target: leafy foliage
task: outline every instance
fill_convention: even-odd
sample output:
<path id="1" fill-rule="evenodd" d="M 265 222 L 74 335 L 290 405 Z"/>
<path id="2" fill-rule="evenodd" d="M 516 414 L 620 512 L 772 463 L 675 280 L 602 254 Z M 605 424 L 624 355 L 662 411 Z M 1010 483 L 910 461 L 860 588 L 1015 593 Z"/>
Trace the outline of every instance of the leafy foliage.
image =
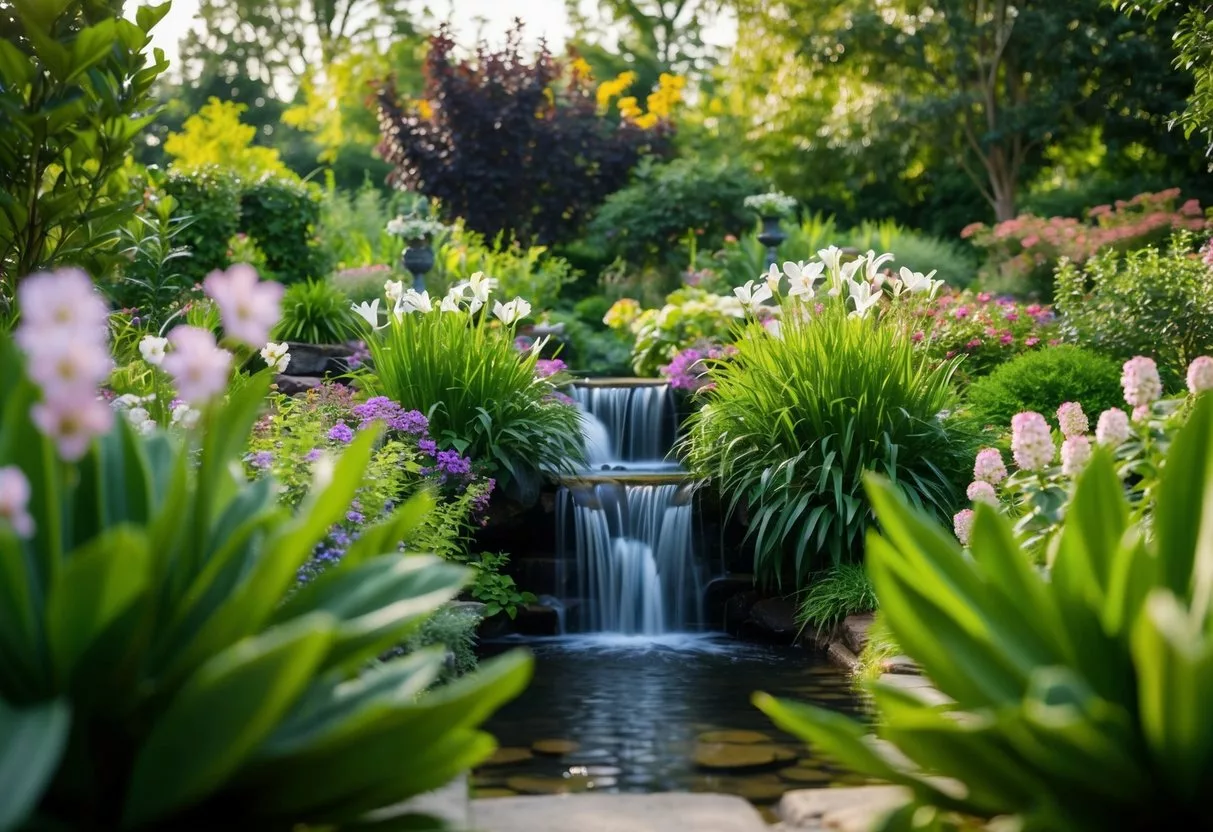
<path id="1" fill-rule="evenodd" d="M 193 174 L 170 174 L 162 185 L 165 193 L 176 201 L 179 216 L 189 217 L 189 224 L 178 237 L 179 243 L 190 251 L 190 256 L 181 265 L 185 274 L 195 282 L 199 282 L 211 271 L 224 268 L 228 263 L 228 241 L 240 231 L 240 182 L 222 168 L 212 167 Z"/>
<path id="2" fill-rule="evenodd" d="M 858 560 L 872 513 L 862 489 L 862 476 L 873 470 L 890 476 L 915 504 L 944 518 L 962 497 L 958 486 L 971 459 L 963 434 L 949 428 L 938 415 L 954 401 L 950 382 L 957 361 L 936 364 L 916 349 L 907 331 L 897 322 L 850 316 L 833 303 L 818 316 L 784 315 L 776 338 L 755 322 L 735 343 L 737 354 L 708 371 L 715 388 L 706 394 L 704 407 L 690 417 L 680 453 L 695 474 L 711 478 L 733 510 L 746 505 L 749 535 L 754 544 L 755 576 L 764 583 L 802 587 L 825 566 Z"/>
<path id="3" fill-rule="evenodd" d="M 275 340 L 299 342 L 313 344 L 338 344 L 350 340 L 358 331 L 348 297 L 332 283 L 324 280 L 310 280 L 290 286 L 282 300 L 282 318 L 275 330 Z"/>
<path id="4" fill-rule="evenodd" d="M 671 293 L 662 308 L 639 311 L 635 301 L 621 300 L 608 312 L 607 322 L 614 330 L 631 332 L 635 339 L 632 354 L 632 366 L 638 376 L 656 377 L 661 366 L 669 364 L 682 349 L 704 341 L 727 340 L 745 313 L 741 304 L 733 295 L 718 295 L 695 288 L 687 287 Z M 638 314 L 621 317 L 617 312 L 634 307 Z"/>
<path id="5" fill-rule="evenodd" d="M 171 197 L 149 199 L 128 226 L 120 230 L 122 245 L 120 252 L 126 261 L 113 284 L 104 287 L 108 295 L 124 308 L 134 309 L 148 328 L 158 330 L 167 320 L 192 285 L 185 264 L 191 252 L 179 242 L 188 230 L 191 219 L 175 215 L 176 203 Z"/>
<path id="6" fill-rule="evenodd" d="M 1057 271 L 1056 307 L 1072 340 L 1121 360 L 1142 354 L 1156 359 L 1165 379 L 1174 384 L 1182 370 L 1196 357 L 1213 351 L 1213 273 L 1206 262 L 1188 255 L 1194 239 L 1182 233 L 1165 252 L 1153 247 L 1121 256 L 1111 251 L 1096 257 L 1082 267 L 1066 263 Z"/>
<path id="7" fill-rule="evenodd" d="M 251 181 L 267 176 L 286 176 L 290 173 L 280 159 L 278 151 L 272 148 L 252 145 L 257 133 L 255 126 L 241 123 L 240 115 L 249 108 L 245 105 L 212 97 L 201 109 L 186 119 L 181 132 L 169 134 L 165 142 L 165 151 L 172 160 L 172 170 L 181 173 L 196 173 L 212 167 L 220 166 L 233 176 Z"/>
<path id="8" fill-rule="evenodd" d="M 452 606 L 444 606 L 423 622 L 420 627 L 401 645 L 403 654 L 417 653 L 440 644 L 446 651 L 446 661 L 436 680 L 436 684 L 443 684 L 473 671 L 479 662 L 475 651 L 477 627 L 481 619 L 470 611 Z"/>
<path id="9" fill-rule="evenodd" d="M 474 61 L 454 59 L 455 42 L 445 28 L 432 38 L 426 61 L 426 88 L 420 103 L 402 102 L 390 84 L 378 96 L 383 138 L 381 153 L 395 166 L 391 183 L 437 199 L 447 220 L 462 218 L 470 229 L 491 238 L 500 233 L 524 243 L 549 244 L 572 237 L 604 198 L 626 184 L 628 175 L 646 152 L 662 153 L 668 147 L 669 124 L 664 119 L 648 130 L 631 119 L 614 120 L 601 113 L 588 75 L 574 67 L 568 71 L 543 48 L 531 62 L 522 54 L 520 26 L 513 29 L 499 52 L 481 44 Z"/>
<path id="10" fill-rule="evenodd" d="M 797 611 L 797 620 L 801 625 L 819 629 L 826 629 L 837 624 L 849 615 L 870 612 L 878 608 L 878 601 L 865 567 L 861 564 L 840 564 L 812 580 Z"/>
<path id="11" fill-rule="evenodd" d="M 0 110 L 6 115 L 0 121 L 0 312 L 10 303 L 18 277 L 60 263 L 95 264 L 116 248 L 118 230 L 130 221 L 137 204 L 128 187 L 126 163 L 135 138 L 155 118 L 150 95 L 152 84 L 168 65 L 158 48 L 151 59 L 144 52 L 150 42 L 150 31 L 169 9 L 168 3 L 140 8 L 134 21 L 125 20 L 110 4 L 81 0 L 17 0 L 0 11 Z"/>
<path id="12" fill-rule="evenodd" d="M 1043 575 L 1016 544 L 1008 522 L 988 506 L 978 506 L 968 556 L 941 527 L 910 507 L 894 487 L 873 476 L 869 487 L 884 534 L 869 537 L 868 564 L 890 632 L 952 703 L 930 706 L 902 689 L 873 685 L 878 731 L 909 760 L 899 761 L 866 740 L 864 727 L 825 709 L 756 695 L 756 703 L 780 725 L 856 771 L 909 787 L 915 802 L 937 811 L 900 810 L 895 828 L 957 829 L 961 819 L 1016 815 L 1026 829 L 1079 831 L 1157 829 L 1158 817 L 1185 828 L 1206 827 L 1212 819 L 1204 790 L 1213 762 L 1213 724 L 1207 709 L 1213 653 L 1209 635 L 1213 596 L 1208 547 L 1202 544 L 1213 520 L 1206 508 L 1213 496 L 1213 399 L 1205 395 L 1173 445 L 1156 498 L 1151 533 L 1141 527 L 1124 496 L 1109 455 L 1098 451 L 1079 480 L 1049 575 Z"/>
<path id="13" fill-rule="evenodd" d="M 1005 297 L 994 298 L 990 293 L 964 292 L 943 294 L 930 301 L 925 301 L 915 309 L 917 331 L 914 337 L 922 339 L 922 346 L 939 359 L 946 360 L 958 355 L 965 357 L 957 376 L 964 382 L 987 375 L 995 368 L 1026 352 L 1042 349 L 1060 342 L 1060 328 L 1052 308 L 1038 304 L 1022 304 Z"/>
<path id="14" fill-rule="evenodd" d="M 261 178 L 245 185 L 240 196 L 241 216 L 240 229 L 256 240 L 265 256 L 265 264 L 271 276 L 285 284 L 326 275 L 328 267 L 323 251 L 317 243 L 316 232 L 320 218 L 320 192 L 315 186 L 292 178 Z"/>
<path id="15" fill-rule="evenodd" d="M 474 729 L 490 711 L 521 690 L 529 661 L 513 655 L 434 694 L 423 693 L 443 665 L 442 651 L 426 651 L 368 668 L 368 664 L 417 628 L 428 614 L 458 590 L 467 572 L 424 555 L 401 556 L 394 546 L 427 511 L 424 502 L 408 503 L 366 529 L 340 564 L 292 595 L 296 573 L 327 529 L 349 509 L 377 437 L 372 430 L 355 439 L 295 513 L 279 505 L 272 481 L 245 482 L 237 463 L 270 380 L 266 372 L 242 385 L 227 404 L 208 407 L 197 441 L 176 442 L 163 432 L 140 438 L 123 418 L 91 448 L 78 466 L 63 465 L 27 415 L 37 394 L 5 342 L 0 364 L 6 394 L 0 428 L 0 465 L 16 465 L 36 487 L 29 507 L 35 534 L 27 540 L 0 523 L 0 559 L 7 577 L 0 587 L 0 734 L 6 771 L 20 752 L 25 776 L 8 784 L 2 820 L 19 825 L 30 808 L 36 826 L 182 827 L 228 823 L 283 829 L 300 824 L 342 826 L 442 784 L 492 751 L 492 739 Z"/>

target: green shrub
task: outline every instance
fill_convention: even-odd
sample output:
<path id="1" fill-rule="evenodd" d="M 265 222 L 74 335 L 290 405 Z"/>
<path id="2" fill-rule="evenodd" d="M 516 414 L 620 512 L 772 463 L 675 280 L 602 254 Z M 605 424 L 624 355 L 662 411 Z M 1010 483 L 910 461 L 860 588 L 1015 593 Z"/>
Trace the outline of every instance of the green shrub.
<path id="1" fill-rule="evenodd" d="M 839 564 L 811 581 L 797 612 L 797 620 L 800 625 L 819 629 L 828 629 L 852 614 L 871 612 L 879 606 L 869 577 L 863 564 Z"/>
<path id="2" fill-rule="evenodd" d="M 450 606 L 440 608 L 421 625 L 402 645 L 401 653 L 405 655 L 419 653 L 435 646 L 442 646 L 446 652 L 446 659 L 442 670 L 436 680 L 436 684 L 444 684 L 474 671 L 478 663 L 475 647 L 477 640 L 477 628 L 482 618 L 467 610 Z"/>
<path id="3" fill-rule="evenodd" d="M 482 463 L 519 498 L 528 501 L 537 498 L 540 474 L 569 471 L 584 459 L 578 411 L 555 395 L 563 377 L 541 378 L 536 371 L 539 349 L 519 352 L 514 343 L 514 321 L 502 326 L 488 311 L 495 301 L 488 297 L 488 305 L 471 315 L 463 304 L 458 313 L 442 312 L 435 303 L 432 311 L 389 314 L 387 326 L 366 336 L 374 368 L 359 376 L 368 389 L 428 416 L 431 433 L 442 447 L 452 447 Z M 429 301 L 429 297 L 405 296 L 412 302 Z"/>
<path id="4" fill-rule="evenodd" d="M 957 361 L 937 363 L 916 348 L 907 330 L 894 320 L 850 316 L 845 307 L 831 302 L 820 315 L 783 314 L 778 338 L 754 322 L 735 343 L 738 354 L 708 370 L 715 389 L 706 394 L 704 406 L 691 417 L 679 452 L 694 473 L 711 478 L 731 508 L 747 506 L 749 536 L 754 542 L 755 576 L 763 583 L 806 585 L 813 574 L 828 566 L 858 561 L 872 512 L 862 489 L 862 476 L 873 470 L 892 476 L 913 502 L 943 518 L 959 503 L 971 458 L 968 441 L 942 421 L 941 414 L 955 399 L 950 383 Z"/>
<path id="5" fill-rule="evenodd" d="M 945 280 L 950 286 L 965 287 L 976 277 L 978 266 L 975 254 L 970 247 L 924 233 L 907 229 L 891 221 L 883 221 L 879 223 L 865 222 L 843 235 L 849 245 L 861 251 L 873 250 L 893 253 L 896 257 L 890 265 L 894 272 L 904 266 L 913 271 L 925 273 L 935 270 L 937 278 Z"/>
<path id="6" fill-rule="evenodd" d="M 1097 414 L 1108 408 L 1122 406 L 1121 363 L 1090 350 L 1070 345 L 1062 345 L 1020 355 L 993 370 L 990 374 L 973 382 L 967 390 L 965 399 L 972 416 L 984 424 L 992 424 L 1005 429 L 1015 414 L 1025 410 L 1042 413 L 1056 428 L 1056 410 L 1063 402 L 1072 401 L 1080 403 L 1087 414 Z"/>
<path id="7" fill-rule="evenodd" d="M 241 230 L 240 182 L 233 176 L 221 168 L 212 168 L 195 174 L 170 174 L 162 185 L 165 193 L 177 202 L 177 216 L 188 218 L 189 224 L 178 238 L 179 244 L 188 249 L 191 255 L 182 263 L 182 271 L 196 283 L 212 271 L 229 266 L 228 249 L 229 240 Z"/>
<path id="8" fill-rule="evenodd" d="M 754 224 L 753 214 L 742 205 L 745 198 L 762 190 L 761 183 L 742 166 L 734 162 L 711 164 L 695 159 L 678 159 L 667 164 L 641 165 L 629 186 L 611 195 L 598 211 L 589 228 L 591 238 L 607 249 L 612 257 L 620 257 L 634 267 L 656 266 L 671 270 L 683 267 L 688 260 L 684 244 L 689 230 L 695 232 L 697 249 L 710 252 L 721 245 L 726 234 L 739 235 Z"/>
<path id="9" fill-rule="evenodd" d="M 642 310 L 635 318 L 613 314 L 623 310 L 631 310 L 636 303 L 626 299 L 618 302 L 608 311 L 612 328 L 621 333 L 630 332 L 635 338 L 632 355 L 632 366 L 637 376 L 656 377 L 660 367 L 667 364 L 683 349 L 704 341 L 728 340 L 744 314 L 742 305 L 733 294 L 719 295 L 696 288 L 686 287 L 670 294 L 662 308 Z"/>
<path id="10" fill-rule="evenodd" d="M 473 273 L 480 272 L 495 281 L 496 290 L 503 295 L 525 297 L 539 309 L 555 307 L 563 287 L 575 281 L 578 276 L 565 258 L 551 254 L 546 246 L 526 246 L 507 241 L 503 235 L 497 235 L 490 244 L 484 237 L 457 224 L 443 239 L 435 242 L 435 267 L 427 278 L 431 285 L 441 286 L 443 290 L 469 278 Z"/>
<path id="11" fill-rule="evenodd" d="M 339 344 L 353 338 L 358 333 L 349 297 L 331 282 L 323 280 L 309 280 L 290 286 L 285 292 L 282 303 L 282 318 L 274 332 L 274 340 L 299 342 L 311 344 Z"/>
<path id="12" fill-rule="evenodd" d="M 981 826 L 997 816 L 1017 828 L 1057 832 L 1160 829 L 1206 829 L 1213 823 L 1206 786 L 1213 778 L 1213 714 L 1206 705 L 1213 695 L 1213 593 L 1207 541 L 1213 517 L 1213 398 L 1205 394 L 1171 449 L 1158 492 L 1150 530 L 1136 523 L 1109 456 L 1099 449 L 1080 477 L 1049 574 L 1042 574 L 1015 543 L 1009 521 L 987 506 L 978 506 L 969 554 L 940 526 L 911 508 L 894 489 L 874 476 L 869 489 L 884 533 L 869 544 L 868 565 L 892 635 L 949 701 L 943 706 L 914 697 L 900 687 L 873 684 L 877 732 L 896 747 L 885 753 L 866 738 L 867 728 L 824 708 L 756 696 L 755 703 L 779 724 L 848 768 L 909 788 L 914 804 L 899 810 L 885 828 L 951 830 Z"/>
<path id="13" fill-rule="evenodd" d="M 189 219 L 174 215 L 177 207 L 172 197 L 165 196 L 146 204 L 144 211 L 135 215 L 131 223 L 120 230 L 121 251 L 124 261 L 113 282 L 103 285 L 103 290 L 119 308 L 135 309 L 146 329 L 158 330 L 178 308 L 193 285 L 187 272 L 187 264 L 191 252 L 179 243 L 191 224 Z"/>
<path id="14" fill-rule="evenodd" d="M 424 692 L 443 667 L 444 651 L 422 651 L 400 660 L 374 664 L 377 657 L 410 635 L 433 610 L 459 590 L 468 572 L 425 555 L 402 556 L 395 548 L 426 508 L 412 501 L 366 529 L 339 564 L 296 592 L 296 574 L 330 527 L 349 511 L 377 437 L 369 430 L 353 441 L 294 513 L 279 504 L 272 479 L 245 482 L 240 457 L 269 385 L 269 372 L 245 381 L 225 405 L 208 406 L 197 434 L 139 436 L 124 418 L 91 444 L 78 464 L 62 461 L 28 415 L 38 395 L 7 342 L 0 344 L 0 383 L 6 391 L 0 422 L 0 471 L 18 472 L 34 485 L 29 504 L 33 534 L 0 519 L 0 738 L 0 770 L 22 774 L 6 781 L 0 824 L 41 828 L 243 828 L 350 827 L 369 814 L 439 786 L 492 752 L 492 739 L 474 729 L 486 716 L 525 685 L 528 660 L 515 654 L 435 693 Z"/>
<path id="15" fill-rule="evenodd" d="M 743 285 L 767 270 L 768 249 L 757 239 L 758 227 L 751 221 L 745 233 L 735 239 L 727 240 L 721 249 L 713 255 L 713 269 L 717 272 L 725 290 Z M 779 224 L 787 237 L 777 249 L 776 263 L 789 261 L 797 262 L 815 260 L 818 251 L 839 241 L 841 235 L 832 216 L 814 212 L 799 221 L 785 219 Z"/>
<path id="16" fill-rule="evenodd" d="M 1122 360 L 1141 354 L 1155 359 L 1169 386 L 1176 387 L 1184 370 L 1195 357 L 1213 352 L 1213 271 L 1205 262 L 1188 254 L 1196 240 L 1189 234 L 1180 234 L 1174 239 L 1168 252 L 1150 248 L 1120 256 L 1113 252 L 1102 253 L 1080 268 L 1067 262 L 1058 269 L 1056 279 L 1056 307 L 1071 338 L 1084 346 Z"/>
<path id="17" fill-rule="evenodd" d="M 168 4 L 141 7 L 132 22 L 121 15 L 121 4 L 68 0 L 49 2 L 6 3 L 2 15 L 3 39 L 0 43 L 0 174 L 0 321 L 4 320 L 19 277 L 60 264 L 95 265 L 112 263 L 119 229 L 129 223 L 138 204 L 126 164 L 139 133 L 154 119 L 152 85 L 168 65 L 158 48 L 149 59 L 150 31 L 168 12 Z"/>
<path id="18" fill-rule="evenodd" d="M 592 325 L 577 314 L 556 311 L 548 313 L 546 317 L 549 322 L 564 325 L 563 337 L 570 348 L 559 355 L 573 371 L 599 376 L 625 376 L 631 374 L 632 340 L 624 334 L 601 328 L 601 317 L 598 318 L 598 325 Z"/>
<path id="19" fill-rule="evenodd" d="M 345 270 L 387 265 L 392 266 L 399 262 L 404 249 L 404 240 L 387 232 L 387 224 L 394 216 L 390 200 L 368 180 L 355 191 L 337 190 L 331 175 L 322 196 L 320 208 L 319 236 L 327 258 L 337 269 Z M 378 295 L 382 290 L 382 279 L 374 294 Z"/>
<path id="20" fill-rule="evenodd" d="M 266 267 L 273 278 L 286 284 L 325 275 L 329 267 L 322 248 L 317 243 L 316 234 L 320 218 L 320 191 L 315 185 L 286 178 L 264 178 L 258 181 L 246 184 L 240 195 L 241 230 L 256 240 L 265 256 Z"/>

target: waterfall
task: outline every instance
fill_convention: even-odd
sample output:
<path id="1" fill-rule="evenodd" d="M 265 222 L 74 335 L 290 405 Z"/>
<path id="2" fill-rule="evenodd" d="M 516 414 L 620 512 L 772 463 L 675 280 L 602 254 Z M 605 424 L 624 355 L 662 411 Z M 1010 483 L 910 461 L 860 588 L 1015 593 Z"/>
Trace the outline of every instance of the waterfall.
<path id="1" fill-rule="evenodd" d="M 652 636 L 679 631 L 702 622 L 703 574 L 694 556 L 691 504 L 682 484 L 630 485 L 621 480 L 580 484 L 562 488 L 558 497 L 559 538 L 563 556 L 575 563 L 581 604 L 578 617 L 583 631 Z"/>
<path id="2" fill-rule="evenodd" d="M 573 397 L 579 406 L 592 420 L 584 423 L 596 432 L 601 425 L 602 432 L 593 437 L 596 442 L 605 437 L 608 443 L 609 458 L 602 462 L 626 462 L 656 464 L 663 462 L 673 441 L 675 418 L 668 384 L 656 384 L 609 386 L 592 384 L 575 386 Z"/>

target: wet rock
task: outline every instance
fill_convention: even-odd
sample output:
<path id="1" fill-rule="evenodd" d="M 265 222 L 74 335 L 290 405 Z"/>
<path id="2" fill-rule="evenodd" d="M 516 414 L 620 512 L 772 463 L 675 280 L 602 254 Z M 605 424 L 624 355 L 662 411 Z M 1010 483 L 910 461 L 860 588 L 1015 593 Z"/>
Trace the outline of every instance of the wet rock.
<path id="1" fill-rule="evenodd" d="M 881 670 L 885 673 L 891 673 L 913 675 L 922 675 L 922 670 L 913 660 L 906 656 L 895 656 L 881 663 Z"/>
<path id="2" fill-rule="evenodd" d="M 532 751 L 537 754 L 553 756 L 562 756 L 573 753 L 579 749 L 579 743 L 571 740 L 561 739 L 545 739 L 534 742 L 531 747 Z"/>
<path id="3" fill-rule="evenodd" d="M 721 743 L 701 743 L 695 748 L 694 761 L 700 768 L 712 770 L 733 771 L 762 769 L 789 762 L 795 759 L 796 755 L 788 749 L 771 745 L 748 745 Z"/>
<path id="4" fill-rule="evenodd" d="M 752 609 L 761 597 L 760 593 L 752 589 L 735 593 L 726 599 L 723 606 L 723 614 L 725 630 L 732 635 L 742 636 L 750 619 Z M 710 623 L 713 618 L 708 618 Z"/>
<path id="5" fill-rule="evenodd" d="M 508 765 L 514 764 L 532 759 L 534 755 L 530 749 L 518 747 L 503 747 L 497 749 L 492 756 L 481 765 L 487 767 L 491 766 Z"/>
<path id="6" fill-rule="evenodd" d="M 868 640 L 868 633 L 874 621 L 874 613 L 863 613 L 849 616 L 845 618 L 841 625 L 843 642 L 856 656 L 862 652 Z"/>
<path id="7" fill-rule="evenodd" d="M 779 776 L 783 779 L 799 785 L 801 787 L 810 784 L 826 785 L 832 780 L 832 776 L 829 772 L 800 765 L 779 770 Z"/>
<path id="8" fill-rule="evenodd" d="M 506 779 L 506 784 L 508 788 L 522 794 L 539 795 L 571 794 L 587 791 L 594 787 L 594 780 L 588 777 L 580 776 L 556 777 L 532 776 L 519 776 Z"/>
<path id="9" fill-rule="evenodd" d="M 560 634 L 560 617 L 558 611 L 550 606 L 536 603 L 525 605 L 519 609 L 516 617 L 513 622 L 513 631 L 519 634 L 533 636 L 546 636 Z"/>
<path id="10" fill-rule="evenodd" d="M 320 345 L 288 342 L 290 360 L 287 369 L 288 374 L 295 376 L 323 376 L 333 365 L 333 359 L 342 362 L 342 367 L 348 367 L 345 363 L 351 354 L 350 348 L 344 345 Z M 337 372 L 345 372 L 344 368 Z"/>
<path id="11" fill-rule="evenodd" d="M 827 655 L 831 661 L 849 672 L 853 673 L 858 671 L 860 667 L 860 662 L 856 655 L 845 645 L 841 642 L 836 641 L 830 643 L 827 649 Z"/>
<path id="12" fill-rule="evenodd" d="M 723 730 L 721 731 L 713 731 L 702 734 L 698 737 L 699 742 L 709 744 L 721 743 L 742 744 L 769 743 L 772 738 L 768 735 L 757 731 L 739 730 Z"/>
<path id="13" fill-rule="evenodd" d="M 930 705 L 952 704 L 952 699 L 938 690 L 926 677 L 900 674 L 886 674 L 879 676 L 879 683 L 904 689 L 908 691 Z"/>
<path id="14" fill-rule="evenodd" d="M 796 621 L 796 606 L 791 600 L 783 598 L 765 598 L 754 603 L 742 634 L 747 637 L 784 643 L 794 640 L 801 628 Z"/>
<path id="15" fill-rule="evenodd" d="M 753 803 L 773 803 L 792 787 L 773 775 L 767 774 L 747 777 L 743 776 L 707 776 L 699 779 L 691 785 L 691 791 L 705 793 L 724 793 L 744 798 Z"/>

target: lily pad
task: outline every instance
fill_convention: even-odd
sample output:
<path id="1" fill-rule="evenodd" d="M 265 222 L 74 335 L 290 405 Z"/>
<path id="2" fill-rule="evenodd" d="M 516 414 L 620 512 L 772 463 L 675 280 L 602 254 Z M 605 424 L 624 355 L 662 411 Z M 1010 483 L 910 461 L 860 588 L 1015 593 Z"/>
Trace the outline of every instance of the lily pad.
<path id="1" fill-rule="evenodd" d="M 538 754 L 553 756 L 561 756 L 573 753 L 579 749 L 579 743 L 571 740 L 561 739 L 545 739 L 534 742 L 531 747 L 532 751 Z"/>
<path id="2" fill-rule="evenodd" d="M 523 794 L 544 795 L 575 793 L 587 791 L 594 787 L 594 779 L 583 776 L 557 777 L 529 776 L 510 777 L 506 782 L 508 788 Z"/>
<path id="3" fill-rule="evenodd" d="M 745 744 L 770 743 L 771 739 L 769 735 L 756 731 L 744 730 L 722 730 L 703 733 L 698 738 L 700 742 L 712 744 L 716 743 Z"/>
<path id="4" fill-rule="evenodd" d="M 496 750 L 492 756 L 480 765 L 487 767 L 514 764 L 532 759 L 534 755 L 530 749 L 518 747 L 503 747 Z"/>

